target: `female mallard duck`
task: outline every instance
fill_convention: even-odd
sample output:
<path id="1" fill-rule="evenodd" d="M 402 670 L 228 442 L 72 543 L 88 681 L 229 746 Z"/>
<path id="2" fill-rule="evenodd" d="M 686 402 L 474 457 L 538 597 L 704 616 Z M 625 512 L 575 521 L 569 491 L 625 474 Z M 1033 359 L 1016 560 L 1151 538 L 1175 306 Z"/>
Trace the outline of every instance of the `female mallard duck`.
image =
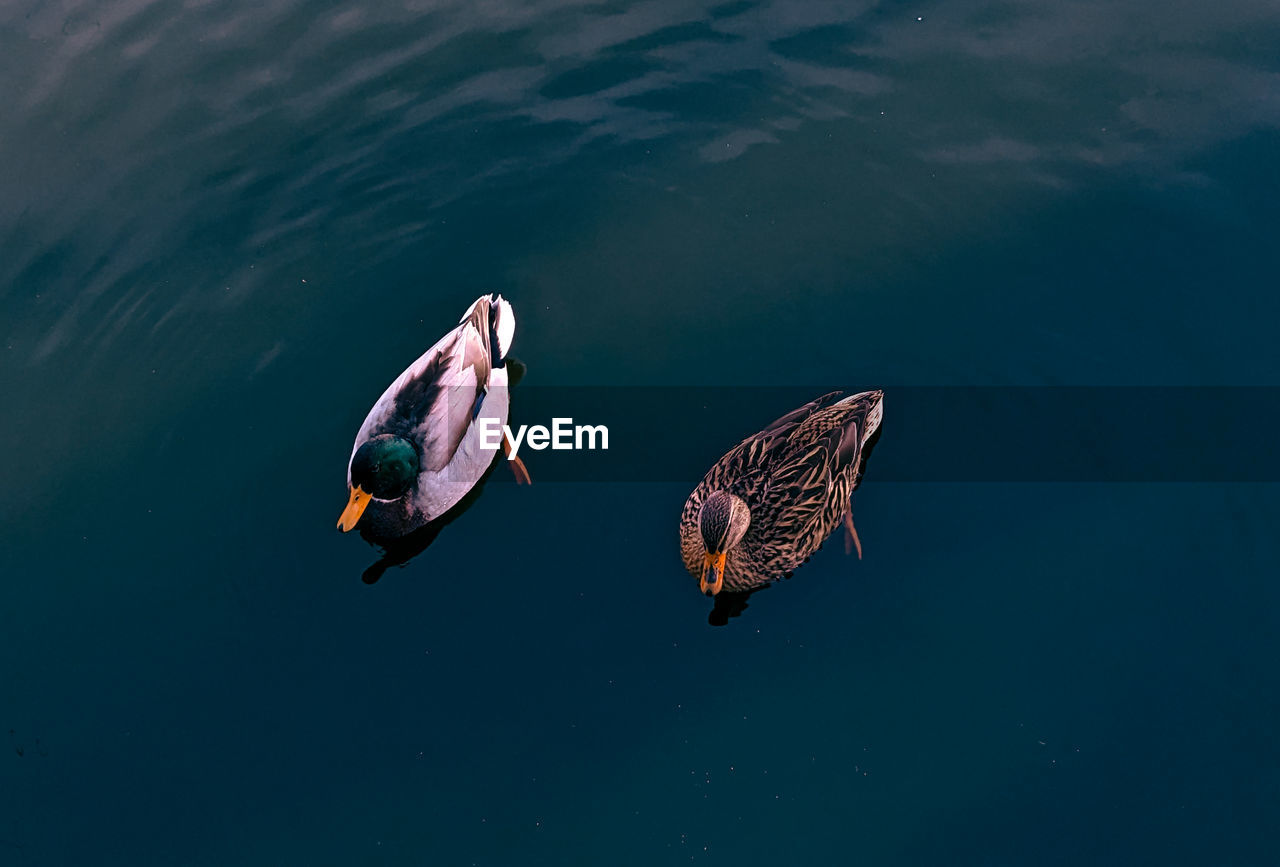
<path id="1" fill-rule="evenodd" d="M 683 508 L 680 531 L 682 557 L 687 570 L 699 579 L 701 592 L 713 597 L 723 590 L 748 591 L 785 577 L 815 552 L 843 518 L 855 544 L 857 540 L 851 521 L 850 498 L 859 481 L 865 446 L 881 424 L 883 393 L 879 390 L 843 397 L 841 392 L 830 393 L 794 410 L 739 444 L 716 463 L 688 498 Z"/>
<path id="2" fill-rule="evenodd" d="M 478 418 L 497 419 L 498 426 L 507 424 L 509 409 L 507 357 L 514 336 L 515 320 L 511 305 L 499 295 L 485 295 L 473 302 L 456 327 L 423 354 L 390 385 L 370 411 L 358 433 L 348 467 L 349 501 L 337 524 L 345 533 L 359 525 L 363 537 L 377 543 L 398 539 L 446 513 L 474 487 L 497 457 L 497 449 L 482 449 Z M 528 482 L 527 473 L 518 458 L 511 462 L 518 480 Z"/>

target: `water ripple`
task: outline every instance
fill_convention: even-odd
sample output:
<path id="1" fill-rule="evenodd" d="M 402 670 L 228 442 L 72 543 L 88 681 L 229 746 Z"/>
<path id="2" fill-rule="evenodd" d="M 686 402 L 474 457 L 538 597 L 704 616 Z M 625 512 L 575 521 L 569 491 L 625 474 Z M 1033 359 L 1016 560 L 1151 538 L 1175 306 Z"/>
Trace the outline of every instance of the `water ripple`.
<path id="1" fill-rule="evenodd" d="M 1137 0 L 1056 4 L 968 0 L 911 14 L 873 2 L 696 4 L 659 0 L 620 7 L 591 2 L 429 2 L 318 9 L 306 2 L 134 0 L 122 3 L 9 3 L 0 14 L 0 64 L 17 104 L 0 121 L 0 274 L 9 342 L 29 362 L 42 362 L 74 344 L 120 340 L 142 328 L 199 328 L 198 310 L 249 302 L 280 273 L 231 282 L 244 263 L 271 251 L 273 273 L 311 257 L 316 237 L 343 238 L 350 252 L 376 262 L 427 238 L 455 202 L 503 183 L 532 180 L 589 152 L 615 150 L 619 173 L 632 146 L 661 147 L 669 165 L 720 163 L 785 144 L 811 125 L 841 122 L 847 150 L 981 172 L 1013 172 L 1030 185 L 1069 186 L 1077 170 L 1137 166 L 1161 173 L 1186 156 L 1256 128 L 1280 125 L 1280 74 L 1248 34 L 1274 26 L 1272 4 L 1247 0 L 1223 3 L 1209 28 L 1197 4 L 1175 3 L 1154 20 Z M 898 193 L 909 208 L 929 197 L 926 189 L 903 184 Z"/>

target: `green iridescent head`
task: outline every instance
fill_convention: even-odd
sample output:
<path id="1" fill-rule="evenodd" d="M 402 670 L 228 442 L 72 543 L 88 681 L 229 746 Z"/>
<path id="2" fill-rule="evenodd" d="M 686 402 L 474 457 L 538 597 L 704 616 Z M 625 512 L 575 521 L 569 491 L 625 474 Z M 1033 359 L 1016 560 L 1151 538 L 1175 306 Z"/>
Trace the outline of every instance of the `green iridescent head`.
<path id="1" fill-rule="evenodd" d="M 381 434 L 362 444 L 353 456 L 351 464 L 351 484 L 378 499 L 391 500 L 400 498 L 410 489 L 417 477 L 419 469 L 419 459 L 417 450 L 411 442 L 403 438 L 389 434 Z"/>

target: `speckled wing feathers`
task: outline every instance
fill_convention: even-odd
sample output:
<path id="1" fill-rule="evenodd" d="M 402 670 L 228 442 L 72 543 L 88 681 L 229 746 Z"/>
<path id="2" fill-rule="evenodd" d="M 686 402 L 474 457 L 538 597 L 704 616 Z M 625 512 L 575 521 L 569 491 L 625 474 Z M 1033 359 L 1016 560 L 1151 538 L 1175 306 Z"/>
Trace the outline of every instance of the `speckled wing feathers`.
<path id="1" fill-rule="evenodd" d="M 739 548 L 731 553 L 725 587 L 735 590 L 747 589 L 781 578 L 806 560 L 835 528 L 849 506 L 849 498 L 859 481 L 864 446 L 880 423 L 882 392 L 872 391 L 844 398 L 840 392 L 829 393 L 787 414 L 733 448 L 710 471 L 686 501 L 681 523 L 682 555 L 688 570 L 697 576 L 701 569 L 701 542 L 697 530 L 700 505 L 713 490 L 725 490 L 742 498 L 752 511 L 751 525 Z"/>

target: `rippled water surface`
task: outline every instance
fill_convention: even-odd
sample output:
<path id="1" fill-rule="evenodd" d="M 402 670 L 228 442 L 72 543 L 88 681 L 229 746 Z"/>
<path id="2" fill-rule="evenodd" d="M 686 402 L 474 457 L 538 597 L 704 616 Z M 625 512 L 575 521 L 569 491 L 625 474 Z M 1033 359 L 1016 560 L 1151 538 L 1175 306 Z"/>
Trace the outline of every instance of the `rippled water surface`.
<path id="1" fill-rule="evenodd" d="M 1204 471 L 1189 422 L 1187 468 L 1141 484 L 1043 472 L 1022 482 L 964 467 L 984 432 L 974 418 L 893 440 L 895 386 L 1279 386 L 1280 15 L 1273 0 L 883 3 L 809 2 L 41 2 L 0 3 L 0 523 L 0 739 L 0 864 L 1272 864 L 1279 847 L 1277 489 Z M 529 386 L 652 387 L 842 386 L 886 388 L 885 479 L 872 463 L 854 505 L 866 558 L 846 559 L 834 544 L 721 629 L 678 562 L 675 525 L 694 476 L 551 477 L 519 489 L 504 475 L 422 555 L 370 588 L 359 580 L 376 552 L 335 530 L 352 436 L 381 388 L 488 290 L 513 301 Z M 759 412 L 670 417 L 660 427 L 675 467 L 727 447 L 783 411 L 761 396 Z M 1111 433 L 1097 408 L 1063 401 L 1062 419 L 1106 450 Z M 1215 430 L 1212 388 L 1168 391 L 1201 404 L 1205 435 Z M 927 467 L 958 466 L 913 477 L 911 448 Z"/>

